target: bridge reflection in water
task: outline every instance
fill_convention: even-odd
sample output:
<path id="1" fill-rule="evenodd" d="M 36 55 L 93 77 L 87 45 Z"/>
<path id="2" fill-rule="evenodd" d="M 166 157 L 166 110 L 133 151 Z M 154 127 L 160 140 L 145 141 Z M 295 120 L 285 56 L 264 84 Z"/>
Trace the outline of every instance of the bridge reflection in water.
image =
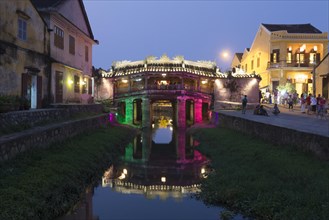
<path id="1" fill-rule="evenodd" d="M 202 179 L 206 178 L 211 170 L 210 165 L 210 161 L 196 149 L 197 141 L 191 136 L 186 134 L 186 130 L 178 129 L 173 125 L 172 114 L 163 108 L 161 108 L 153 115 L 152 124 L 149 129 L 143 130 L 135 137 L 133 141 L 126 146 L 120 160 L 105 171 L 102 177 L 102 181 L 100 185 L 94 189 L 94 193 L 92 201 L 93 207 L 93 215 L 99 217 L 99 219 L 217 219 L 222 208 L 218 207 L 208 207 L 201 201 L 194 199 L 192 195 L 199 191 Z"/>
<path id="2" fill-rule="evenodd" d="M 153 129 L 144 131 L 135 137 L 133 141 L 125 147 L 124 154 L 120 163 L 112 165 L 104 174 L 102 178 L 102 187 L 112 187 L 116 192 L 142 194 L 148 198 L 154 198 L 158 196 L 162 199 L 172 197 L 178 199 L 188 194 L 197 192 L 202 178 L 206 178 L 210 170 L 209 165 L 210 161 L 197 150 L 195 149 L 197 142 L 183 130 L 178 130 L 174 128 L 169 117 L 161 116 L 154 121 Z"/>

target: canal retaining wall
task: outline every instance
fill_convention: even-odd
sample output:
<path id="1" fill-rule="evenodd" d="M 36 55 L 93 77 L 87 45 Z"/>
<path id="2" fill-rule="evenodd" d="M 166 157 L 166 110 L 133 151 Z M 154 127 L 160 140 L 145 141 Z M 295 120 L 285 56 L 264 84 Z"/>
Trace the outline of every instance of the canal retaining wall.
<path id="1" fill-rule="evenodd" d="M 88 132 L 97 128 L 104 126 L 106 126 L 109 121 L 108 114 L 102 114 L 81 119 L 67 121 L 54 124 L 50 124 L 42 126 L 37 126 L 30 129 L 19 132 L 13 133 L 6 135 L 2 135 L 0 138 L 0 161 L 4 161 L 10 159 L 14 157 L 18 154 L 34 148 L 43 148 L 48 146 L 53 143 L 59 143 L 67 139 L 75 136 L 82 133 Z"/>
<path id="2" fill-rule="evenodd" d="M 213 122 L 218 126 L 229 128 L 250 135 L 255 136 L 279 146 L 291 145 L 296 147 L 296 149 L 306 152 L 310 152 L 319 158 L 325 160 L 329 160 L 329 137 L 324 136 L 300 131 L 292 129 L 286 127 L 282 127 L 255 121 L 250 120 L 243 118 L 220 113 L 215 111 L 213 114 Z"/>

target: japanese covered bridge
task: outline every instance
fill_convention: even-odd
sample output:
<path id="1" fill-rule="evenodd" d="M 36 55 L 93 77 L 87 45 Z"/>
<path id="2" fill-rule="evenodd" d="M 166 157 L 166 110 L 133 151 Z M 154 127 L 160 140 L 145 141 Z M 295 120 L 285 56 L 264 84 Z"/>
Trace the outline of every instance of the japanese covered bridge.
<path id="1" fill-rule="evenodd" d="M 132 62 L 128 61 L 117 62 L 113 64 L 111 69 L 106 75 L 112 79 L 113 85 L 113 99 L 118 108 L 118 120 L 123 123 L 132 124 L 143 127 L 151 127 L 153 123 L 161 117 L 169 120 L 175 126 L 179 128 L 183 128 L 189 125 L 209 120 L 210 108 L 213 103 L 214 81 L 222 75 L 214 62 L 202 61 L 197 62 L 185 60 L 181 57 L 176 57 L 171 59 L 165 55 L 158 59 L 149 56 L 146 60 Z"/>

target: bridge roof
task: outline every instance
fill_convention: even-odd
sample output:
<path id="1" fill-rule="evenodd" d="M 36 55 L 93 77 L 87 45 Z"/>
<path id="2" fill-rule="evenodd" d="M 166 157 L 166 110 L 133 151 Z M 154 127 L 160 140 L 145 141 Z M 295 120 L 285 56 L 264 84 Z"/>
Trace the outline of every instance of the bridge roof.
<path id="1" fill-rule="evenodd" d="M 114 62 L 110 71 L 106 75 L 110 77 L 115 77 L 126 76 L 143 73 L 146 74 L 157 74 L 170 73 L 170 72 L 179 74 L 180 73 L 187 73 L 200 76 L 207 77 L 224 77 L 227 75 L 220 72 L 219 69 L 214 62 L 208 61 L 196 61 L 184 60 L 184 58 L 180 56 L 175 57 L 171 59 L 164 54 L 160 59 L 156 59 L 156 57 L 148 57 L 144 60 L 136 61 L 126 61 Z"/>

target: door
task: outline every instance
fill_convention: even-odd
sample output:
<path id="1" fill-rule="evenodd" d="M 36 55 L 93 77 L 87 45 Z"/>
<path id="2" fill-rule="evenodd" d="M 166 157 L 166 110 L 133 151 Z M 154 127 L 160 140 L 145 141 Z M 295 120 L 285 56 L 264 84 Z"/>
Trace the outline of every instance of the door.
<path id="1" fill-rule="evenodd" d="M 62 72 L 56 71 L 55 78 L 55 103 L 62 103 L 63 101 L 63 74 Z"/>

